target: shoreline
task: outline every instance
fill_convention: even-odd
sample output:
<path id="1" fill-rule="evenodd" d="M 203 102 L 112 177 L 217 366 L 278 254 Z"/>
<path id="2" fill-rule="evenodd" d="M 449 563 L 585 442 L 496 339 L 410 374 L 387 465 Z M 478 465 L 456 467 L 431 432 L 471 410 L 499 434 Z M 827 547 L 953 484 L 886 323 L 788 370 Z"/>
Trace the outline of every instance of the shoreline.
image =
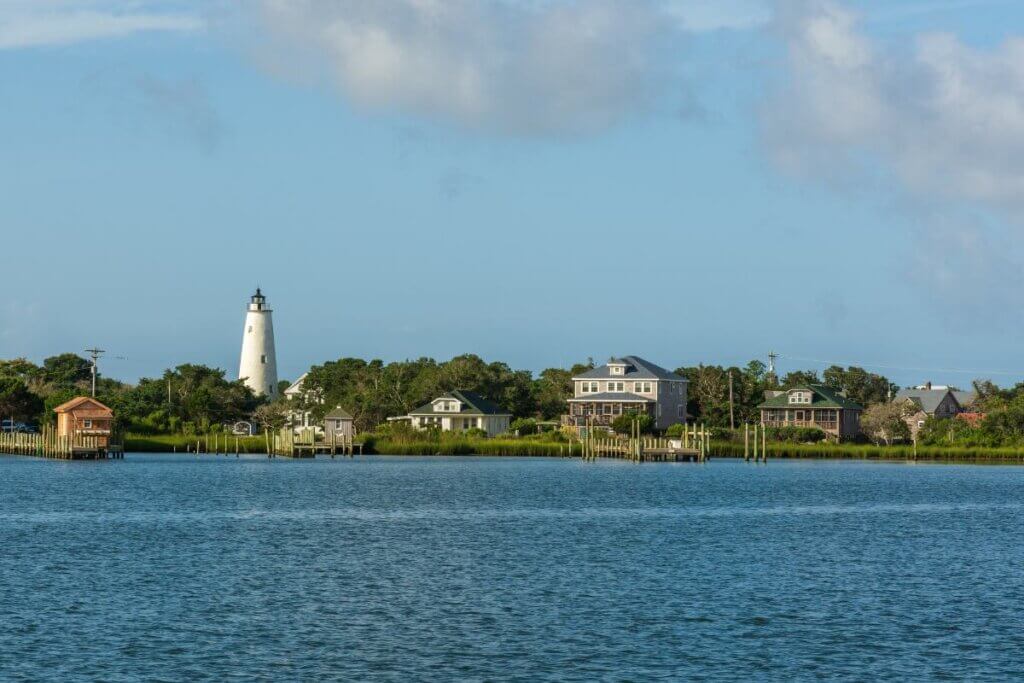
<path id="1" fill-rule="evenodd" d="M 767 457 L 778 460 L 859 460 L 929 462 L 995 462 L 1024 464 L 1024 449 L 971 447 L 920 447 L 915 450 L 912 446 L 879 446 L 855 444 L 823 445 L 776 443 L 767 444 Z M 390 441 L 369 436 L 362 440 L 366 455 L 413 456 L 467 456 L 577 458 L 582 454 L 579 443 L 517 439 L 458 439 L 405 441 Z M 201 437 L 170 435 L 129 435 L 125 439 L 125 451 L 137 453 L 194 453 L 197 443 L 201 453 L 213 453 L 214 440 Z M 743 443 L 714 441 L 710 443 L 709 458 L 744 458 Z M 238 453 L 251 455 L 267 454 L 264 437 L 255 436 L 238 438 Z M 235 440 L 231 436 L 226 451 L 235 454 Z M 224 442 L 221 436 L 219 452 L 224 453 Z"/>

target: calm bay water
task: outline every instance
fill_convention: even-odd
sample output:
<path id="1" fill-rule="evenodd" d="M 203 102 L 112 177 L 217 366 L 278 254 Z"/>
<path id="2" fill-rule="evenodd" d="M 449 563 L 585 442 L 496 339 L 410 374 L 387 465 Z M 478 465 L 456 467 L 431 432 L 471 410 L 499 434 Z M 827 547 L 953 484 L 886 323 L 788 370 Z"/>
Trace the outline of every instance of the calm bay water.
<path id="1" fill-rule="evenodd" d="M 122 462 L 68 463 L 0 456 L 0 679 L 7 680 L 616 680 L 947 679 L 1006 680 L 1024 675 L 1024 468 L 817 462 L 662 464 L 485 458 L 366 458 L 309 461 L 130 455 Z"/>

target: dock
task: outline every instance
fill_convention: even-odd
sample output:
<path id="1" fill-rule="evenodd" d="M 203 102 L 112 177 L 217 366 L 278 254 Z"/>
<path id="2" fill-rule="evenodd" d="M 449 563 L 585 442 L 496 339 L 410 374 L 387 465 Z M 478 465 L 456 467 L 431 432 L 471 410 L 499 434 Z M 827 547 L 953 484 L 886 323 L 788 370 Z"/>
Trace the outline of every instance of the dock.
<path id="1" fill-rule="evenodd" d="M 297 459 L 310 458 L 315 458 L 318 454 L 329 455 L 333 458 L 339 455 L 353 457 L 357 454 L 362 455 L 363 451 L 363 444 L 355 441 L 351 435 L 333 433 L 328 436 L 318 435 L 315 429 L 309 428 L 303 430 L 298 434 L 292 429 L 286 428 L 277 434 L 267 436 L 267 451 L 268 457 L 284 457 Z"/>
<path id="2" fill-rule="evenodd" d="M 18 433 L 0 433 L 0 454 L 19 455 L 66 460 L 96 460 L 119 459 L 124 457 L 123 446 L 110 444 L 106 437 L 80 435 L 76 436 L 60 436 L 52 429 L 48 427 L 38 434 Z"/>
<path id="3" fill-rule="evenodd" d="M 638 425 L 634 425 L 633 433 L 627 437 L 599 431 L 592 427 L 579 428 L 578 435 L 582 449 L 581 458 L 586 461 L 592 461 L 603 458 L 621 459 L 636 462 L 706 462 L 710 445 L 710 431 L 703 426 L 686 426 L 678 438 L 666 438 L 646 437 L 639 433 Z"/>

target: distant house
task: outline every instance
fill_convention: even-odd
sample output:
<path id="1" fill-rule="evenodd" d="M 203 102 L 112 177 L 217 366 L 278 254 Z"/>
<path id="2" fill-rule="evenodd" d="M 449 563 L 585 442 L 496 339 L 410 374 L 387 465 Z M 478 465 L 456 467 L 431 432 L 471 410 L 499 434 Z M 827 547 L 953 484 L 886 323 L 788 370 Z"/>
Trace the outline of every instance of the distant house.
<path id="1" fill-rule="evenodd" d="M 337 407 L 326 414 L 324 428 L 325 437 L 329 440 L 335 436 L 349 438 L 354 436 L 354 421 L 352 416 L 346 411 L 340 407 Z"/>
<path id="2" fill-rule="evenodd" d="M 508 430 L 512 415 L 494 403 L 472 392 L 464 391 L 452 391 L 437 398 L 411 412 L 398 420 L 407 419 L 414 428 L 436 427 L 444 431 L 464 431 L 470 429 L 481 429 L 487 432 L 487 436 L 495 436 Z"/>
<path id="3" fill-rule="evenodd" d="M 766 399 L 759 407 L 762 425 L 769 427 L 803 427 L 818 428 L 837 440 L 854 439 L 860 432 L 860 418 L 863 411 L 863 407 L 844 396 L 839 391 L 821 384 L 808 384 L 795 387 L 784 391 L 768 392 Z"/>
<path id="4" fill-rule="evenodd" d="M 913 389 L 906 389 L 899 391 L 894 399 L 895 402 L 906 406 L 906 414 L 904 418 L 914 439 L 928 417 L 945 418 L 951 418 L 966 412 L 968 406 L 972 405 L 976 396 L 970 392 L 956 391 L 947 386 L 933 386 L 930 382 Z"/>
<path id="5" fill-rule="evenodd" d="M 54 411 L 57 416 L 57 437 L 70 437 L 75 443 L 80 443 L 83 437 L 91 437 L 96 439 L 96 445 L 105 449 L 110 443 L 114 415 L 113 410 L 95 399 L 90 397 L 78 397 L 56 407 Z"/>
<path id="6" fill-rule="evenodd" d="M 686 423 L 688 380 L 637 356 L 627 356 L 611 360 L 603 366 L 594 368 L 573 378 L 574 394 L 568 401 L 569 414 L 563 419 L 567 425 L 582 426 L 589 424 L 608 426 L 619 416 L 632 412 L 651 415 L 656 429 L 663 430 L 676 423 Z"/>
<path id="7" fill-rule="evenodd" d="M 287 411 L 286 418 L 290 427 L 297 434 L 309 429 L 313 429 L 318 434 L 322 431 L 322 427 L 317 423 L 308 407 L 312 403 L 323 403 L 321 399 L 305 388 L 305 381 L 309 372 L 303 374 L 286 389 L 284 390 L 283 395 L 290 404 L 305 403 L 306 410 L 291 408 Z"/>

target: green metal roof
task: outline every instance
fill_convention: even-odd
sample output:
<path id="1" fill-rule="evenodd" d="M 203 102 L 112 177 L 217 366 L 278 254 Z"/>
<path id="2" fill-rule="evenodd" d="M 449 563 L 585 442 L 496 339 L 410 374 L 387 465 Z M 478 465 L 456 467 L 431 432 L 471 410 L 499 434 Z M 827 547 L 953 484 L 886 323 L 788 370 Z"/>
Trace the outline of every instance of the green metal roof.
<path id="1" fill-rule="evenodd" d="M 449 392 L 410 412 L 411 415 L 512 415 L 494 403 L 473 392 L 455 390 Z M 451 399 L 459 401 L 462 405 L 462 409 L 459 413 L 435 412 L 433 408 L 433 402 L 439 399 Z"/>
<path id="2" fill-rule="evenodd" d="M 839 390 L 820 384 L 799 385 L 786 390 L 781 394 L 763 402 L 758 408 L 835 408 L 853 410 L 863 410 L 862 406 L 840 394 Z M 789 404 L 789 394 L 796 390 L 811 391 L 813 401 L 809 404 Z"/>
<path id="3" fill-rule="evenodd" d="M 329 412 L 325 415 L 325 419 L 353 419 L 352 415 L 339 406 Z"/>

